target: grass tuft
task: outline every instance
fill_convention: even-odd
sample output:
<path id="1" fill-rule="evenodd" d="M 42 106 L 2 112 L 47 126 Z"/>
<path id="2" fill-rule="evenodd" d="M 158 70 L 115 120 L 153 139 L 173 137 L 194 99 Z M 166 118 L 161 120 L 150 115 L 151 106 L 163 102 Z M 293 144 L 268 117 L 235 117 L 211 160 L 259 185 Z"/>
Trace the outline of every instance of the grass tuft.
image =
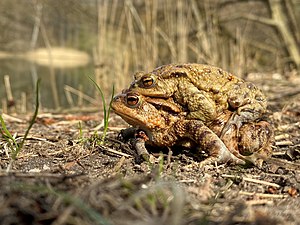
<path id="1" fill-rule="evenodd" d="M 35 122 L 38 113 L 39 107 L 39 90 L 40 80 L 38 80 L 36 86 L 36 92 L 35 111 L 27 129 L 21 142 L 19 144 L 16 139 L 10 132 L 7 128 L 4 120 L 2 116 L 0 115 L 1 128 L 1 132 L 4 139 L 9 143 L 11 143 L 10 145 L 11 153 L 11 157 L 13 160 L 17 160 L 16 159 L 23 146 L 28 135 L 30 130 Z"/>
<path id="2" fill-rule="evenodd" d="M 97 89 L 100 94 L 103 106 L 103 117 L 104 121 L 103 132 L 100 143 L 103 144 L 105 140 L 106 134 L 108 129 L 109 119 L 111 109 L 111 105 L 114 95 L 114 93 L 115 89 L 113 84 L 112 88 L 112 92 L 109 104 L 107 109 L 107 106 L 104 94 L 102 90 L 98 84 L 90 77 L 88 78 L 93 82 Z"/>

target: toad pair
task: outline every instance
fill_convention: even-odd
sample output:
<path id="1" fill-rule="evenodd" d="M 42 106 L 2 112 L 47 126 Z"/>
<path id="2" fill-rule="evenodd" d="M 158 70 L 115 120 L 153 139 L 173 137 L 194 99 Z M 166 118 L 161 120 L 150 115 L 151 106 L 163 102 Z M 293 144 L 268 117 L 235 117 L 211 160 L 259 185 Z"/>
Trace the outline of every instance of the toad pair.
<path id="1" fill-rule="evenodd" d="M 207 65 L 197 64 L 171 64 L 160 67 L 149 73 L 135 73 L 135 79 L 128 89 L 121 94 L 116 96 L 112 102 L 112 109 L 131 125 L 144 131 L 146 135 L 143 139 L 153 145 L 160 146 L 170 146 L 185 143 L 195 146 L 208 153 L 209 157 L 201 162 L 201 166 L 213 162 L 223 163 L 228 162 L 243 164 L 247 161 L 259 166 L 263 159 L 272 155 L 273 132 L 269 123 L 259 119 L 266 111 L 266 100 L 262 92 L 251 83 L 246 82 L 219 68 Z"/>

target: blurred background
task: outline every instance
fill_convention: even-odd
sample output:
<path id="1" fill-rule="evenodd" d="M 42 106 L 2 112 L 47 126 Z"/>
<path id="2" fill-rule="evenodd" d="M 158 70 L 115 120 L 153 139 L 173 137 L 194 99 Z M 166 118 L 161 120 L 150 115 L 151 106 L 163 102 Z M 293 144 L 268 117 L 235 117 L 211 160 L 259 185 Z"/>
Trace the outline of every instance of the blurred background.
<path id="1" fill-rule="evenodd" d="M 90 110 L 101 107 L 101 101 L 98 93 L 88 77 L 92 77 L 100 86 L 109 100 L 113 85 L 118 93 L 130 84 L 134 71 L 150 71 L 161 64 L 192 62 L 211 64 L 220 67 L 246 79 L 249 73 L 259 73 L 262 80 L 265 73 L 280 73 L 282 79 L 288 79 L 293 74 L 299 74 L 300 62 L 300 0 L 160 0 L 43 0 L 0 0 L 0 86 L 1 112 L 27 113 L 34 109 L 34 91 L 37 79 L 41 77 L 41 111 L 64 112 Z"/>

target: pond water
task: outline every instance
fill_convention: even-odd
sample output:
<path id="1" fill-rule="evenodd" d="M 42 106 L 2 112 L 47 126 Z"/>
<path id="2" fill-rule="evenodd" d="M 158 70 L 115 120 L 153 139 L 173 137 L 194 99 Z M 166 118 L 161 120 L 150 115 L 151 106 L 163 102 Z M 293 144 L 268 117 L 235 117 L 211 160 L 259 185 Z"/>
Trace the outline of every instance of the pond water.
<path id="1" fill-rule="evenodd" d="M 0 102 L 1 106 L 0 111 L 5 108 L 3 104 L 7 104 L 7 89 L 4 83 L 4 76 L 8 74 L 11 87 L 11 92 L 15 102 L 16 110 L 18 113 L 18 105 L 25 101 L 26 101 L 26 107 L 28 111 L 32 111 L 34 107 L 35 88 L 37 79 L 41 78 L 40 93 L 40 98 L 41 108 L 47 111 L 48 110 L 67 109 L 71 107 L 80 104 L 78 95 L 65 90 L 66 84 L 72 88 L 79 90 L 84 94 L 93 97 L 95 92 L 95 88 L 87 76 L 94 77 L 94 69 L 92 64 L 88 64 L 85 66 L 74 68 L 61 69 L 55 68 L 54 71 L 54 75 L 51 75 L 50 68 L 46 66 L 40 66 L 30 61 L 19 59 L 7 58 L 9 59 L 0 59 Z M 83 100 L 82 105 L 92 105 L 87 101 Z M 67 95 L 70 96 L 73 101 L 68 100 Z"/>

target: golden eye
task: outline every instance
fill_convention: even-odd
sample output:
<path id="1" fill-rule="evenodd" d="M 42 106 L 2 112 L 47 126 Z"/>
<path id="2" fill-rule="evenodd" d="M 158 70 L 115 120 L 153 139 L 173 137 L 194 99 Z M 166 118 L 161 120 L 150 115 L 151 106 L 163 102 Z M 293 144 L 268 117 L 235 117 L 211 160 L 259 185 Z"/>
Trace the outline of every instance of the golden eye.
<path id="1" fill-rule="evenodd" d="M 130 107 L 134 107 L 138 105 L 140 99 L 138 95 L 139 94 L 133 93 L 128 93 L 126 96 L 126 104 Z"/>
<path id="2" fill-rule="evenodd" d="M 153 78 L 154 77 L 152 77 L 148 75 L 145 76 L 141 78 L 142 84 L 144 88 L 149 88 L 153 86 L 155 82 Z"/>

